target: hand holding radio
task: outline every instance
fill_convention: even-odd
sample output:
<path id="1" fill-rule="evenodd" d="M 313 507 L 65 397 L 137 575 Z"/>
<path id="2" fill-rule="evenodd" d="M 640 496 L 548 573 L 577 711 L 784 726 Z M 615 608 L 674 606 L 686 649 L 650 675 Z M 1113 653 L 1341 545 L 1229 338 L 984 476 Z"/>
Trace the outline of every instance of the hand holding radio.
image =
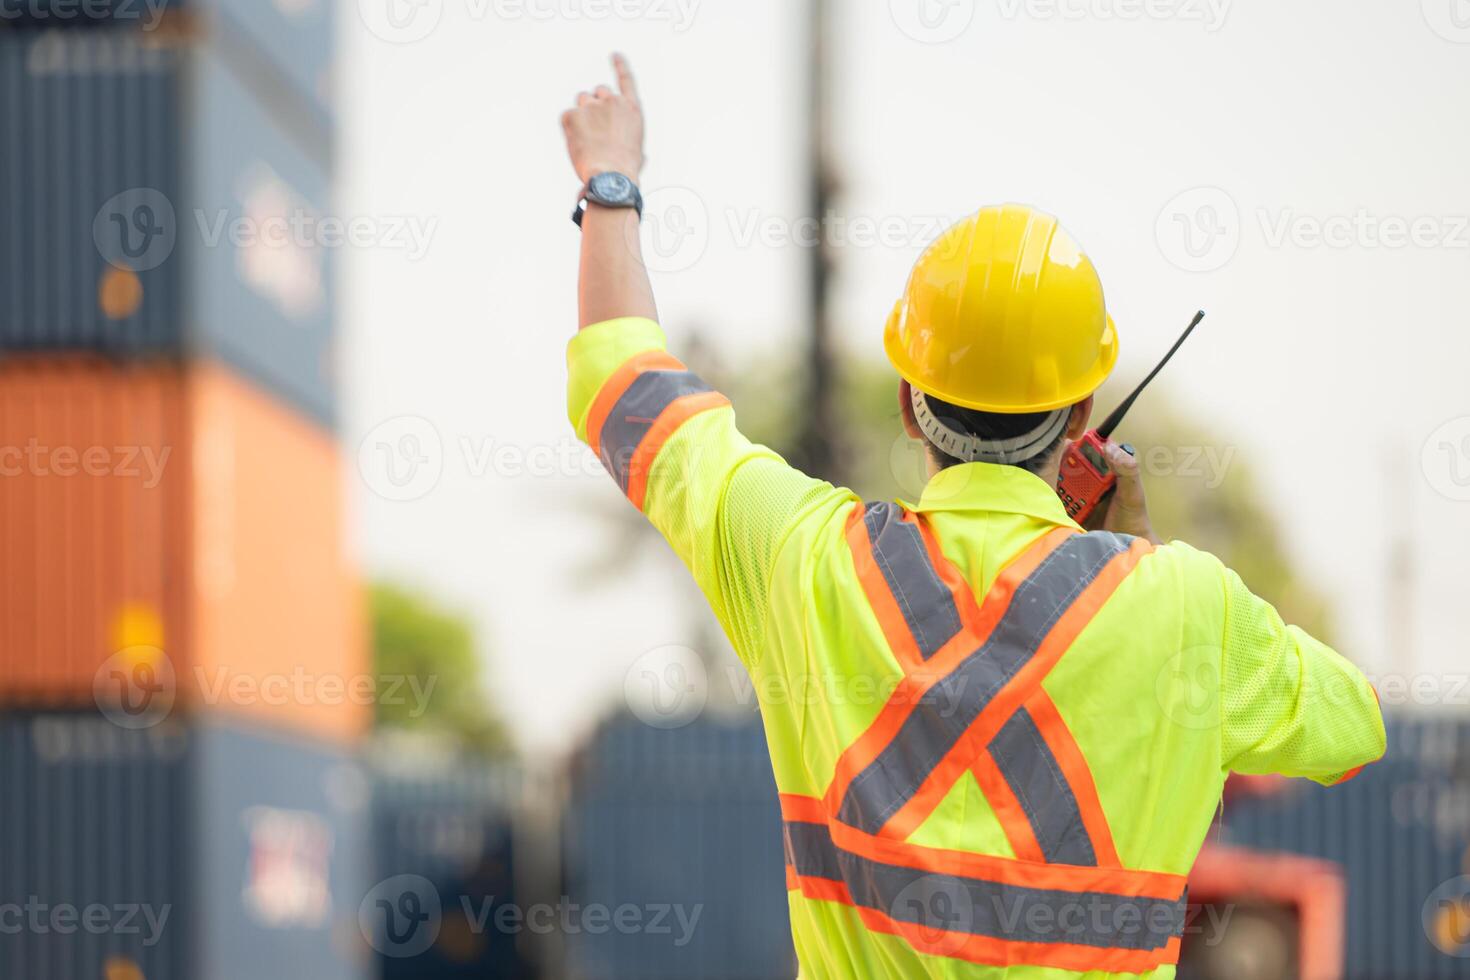
<path id="1" fill-rule="evenodd" d="M 1088 530 L 1104 530 L 1141 537 L 1155 544 L 1162 543 L 1155 534 L 1151 524 L 1139 461 L 1130 445 L 1107 442 L 1104 451 L 1105 458 L 1116 479 L 1116 485 L 1103 496 L 1084 527 Z"/>
<path id="2" fill-rule="evenodd" d="M 1110 441 L 1110 437 L 1140 394 L 1169 361 L 1206 315 L 1201 310 L 1161 361 L 1140 384 L 1097 429 L 1088 431 L 1064 450 L 1056 489 L 1069 516 L 1085 527 L 1094 528 L 1093 514 L 1103 513 L 1102 526 L 1107 529 L 1137 534 L 1153 539 L 1148 520 L 1137 460 L 1129 453 Z M 1114 525 L 1114 508 L 1118 508 L 1117 522 L 1146 529 L 1145 533 Z M 1129 477 L 1127 490 L 1123 489 L 1120 478 L 1125 472 Z"/>

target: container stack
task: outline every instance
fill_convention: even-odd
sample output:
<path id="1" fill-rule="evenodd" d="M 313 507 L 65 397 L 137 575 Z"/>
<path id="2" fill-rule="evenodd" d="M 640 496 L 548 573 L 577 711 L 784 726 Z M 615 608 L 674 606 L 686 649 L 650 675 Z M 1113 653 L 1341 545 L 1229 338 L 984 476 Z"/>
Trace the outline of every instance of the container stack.
<path id="1" fill-rule="evenodd" d="M 779 805 L 762 727 L 756 718 L 730 723 L 704 718 L 677 730 L 655 729 L 626 714 L 605 722 L 574 762 L 564 823 L 565 895 L 585 915 L 623 909 L 640 924 L 633 928 L 584 928 L 577 920 L 568 928 L 565 975 L 583 980 L 754 980 L 795 975 L 797 971 L 789 925 Z"/>
<path id="2" fill-rule="evenodd" d="M 132 979 L 362 977 L 366 958 L 356 923 L 367 844 L 367 787 L 355 761 L 373 698 L 354 573 L 345 557 L 340 459 L 334 434 L 332 260 L 320 234 L 332 175 L 329 87 L 333 27 L 329 0 L 35 3 L 0 22 L 0 569 L 0 906 L 22 908 L 24 928 L 0 942 L 0 977 Z"/>

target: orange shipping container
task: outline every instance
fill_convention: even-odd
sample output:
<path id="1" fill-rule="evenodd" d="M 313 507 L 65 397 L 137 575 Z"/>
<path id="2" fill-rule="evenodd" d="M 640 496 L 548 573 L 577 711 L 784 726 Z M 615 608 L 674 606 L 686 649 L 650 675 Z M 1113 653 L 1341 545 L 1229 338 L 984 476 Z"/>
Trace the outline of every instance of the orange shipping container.
<path id="1" fill-rule="evenodd" d="M 0 360 L 0 706 L 45 708 L 96 704 L 128 724 L 144 725 L 171 711 L 216 711 L 343 742 L 359 736 L 370 721 L 372 693 L 357 583 L 345 555 L 340 456 L 330 436 L 224 369 L 209 363 L 116 364 L 93 358 L 52 356 Z"/>

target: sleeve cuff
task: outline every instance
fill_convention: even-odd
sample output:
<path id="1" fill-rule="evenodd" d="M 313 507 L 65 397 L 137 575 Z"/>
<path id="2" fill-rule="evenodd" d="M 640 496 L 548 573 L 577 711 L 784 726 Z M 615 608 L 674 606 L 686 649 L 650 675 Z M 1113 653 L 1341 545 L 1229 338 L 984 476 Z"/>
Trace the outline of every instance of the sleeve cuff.
<path id="1" fill-rule="evenodd" d="M 594 399 L 607 380 L 627 361 L 638 354 L 666 349 L 666 339 L 659 325 L 653 320 L 642 317 L 625 317 L 592 324 L 582 330 L 569 342 L 567 350 L 568 380 L 568 414 L 579 438 L 585 442 L 587 418 Z"/>

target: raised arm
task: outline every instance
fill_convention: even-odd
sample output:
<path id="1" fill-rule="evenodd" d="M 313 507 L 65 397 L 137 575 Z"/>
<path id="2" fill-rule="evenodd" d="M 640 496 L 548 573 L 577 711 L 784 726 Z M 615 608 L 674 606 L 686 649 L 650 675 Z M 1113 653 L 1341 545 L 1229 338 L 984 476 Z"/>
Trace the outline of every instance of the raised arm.
<path id="1" fill-rule="evenodd" d="M 642 261 L 637 212 L 631 208 L 608 208 L 589 202 L 584 216 L 579 283 L 579 329 L 601 322 L 626 317 L 658 319 L 652 289 Z M 618 85 L 617 93 L 604 84 L 578 94 L 575 107 L 562 114 L 562 123 L 573 167 L 584 186 L 599 173 L 621 174 L 637 184 L 643 164 L 643 117 L 635 83 L 626 59 L 620 55 L 612 56 Z"/>
<path id="2" fill-rule="evenodd" d="M 689 568 L 737 650 L 748 665 L 758 661 L 774 565 L 785 541 L 803 521 L 819 526 L 852 495 L 790 468 L 777 454 L 741 435 L 730 402 L 667 352 L 640 249 L 636 211 L 589 203 L 583 218 L 579 287 L 580 325 L 568 348 L 568 417 L 631 502 L 645 514 Z M 562 116 L 571 162 L 584 183 L 600 174 L 617 173 L 634 180 L 641 171 L 643 123 L 637 92 L 625 60 L 615 56 L 619 93 L 604 86 L 578 96 L 577 105 Z"/>

